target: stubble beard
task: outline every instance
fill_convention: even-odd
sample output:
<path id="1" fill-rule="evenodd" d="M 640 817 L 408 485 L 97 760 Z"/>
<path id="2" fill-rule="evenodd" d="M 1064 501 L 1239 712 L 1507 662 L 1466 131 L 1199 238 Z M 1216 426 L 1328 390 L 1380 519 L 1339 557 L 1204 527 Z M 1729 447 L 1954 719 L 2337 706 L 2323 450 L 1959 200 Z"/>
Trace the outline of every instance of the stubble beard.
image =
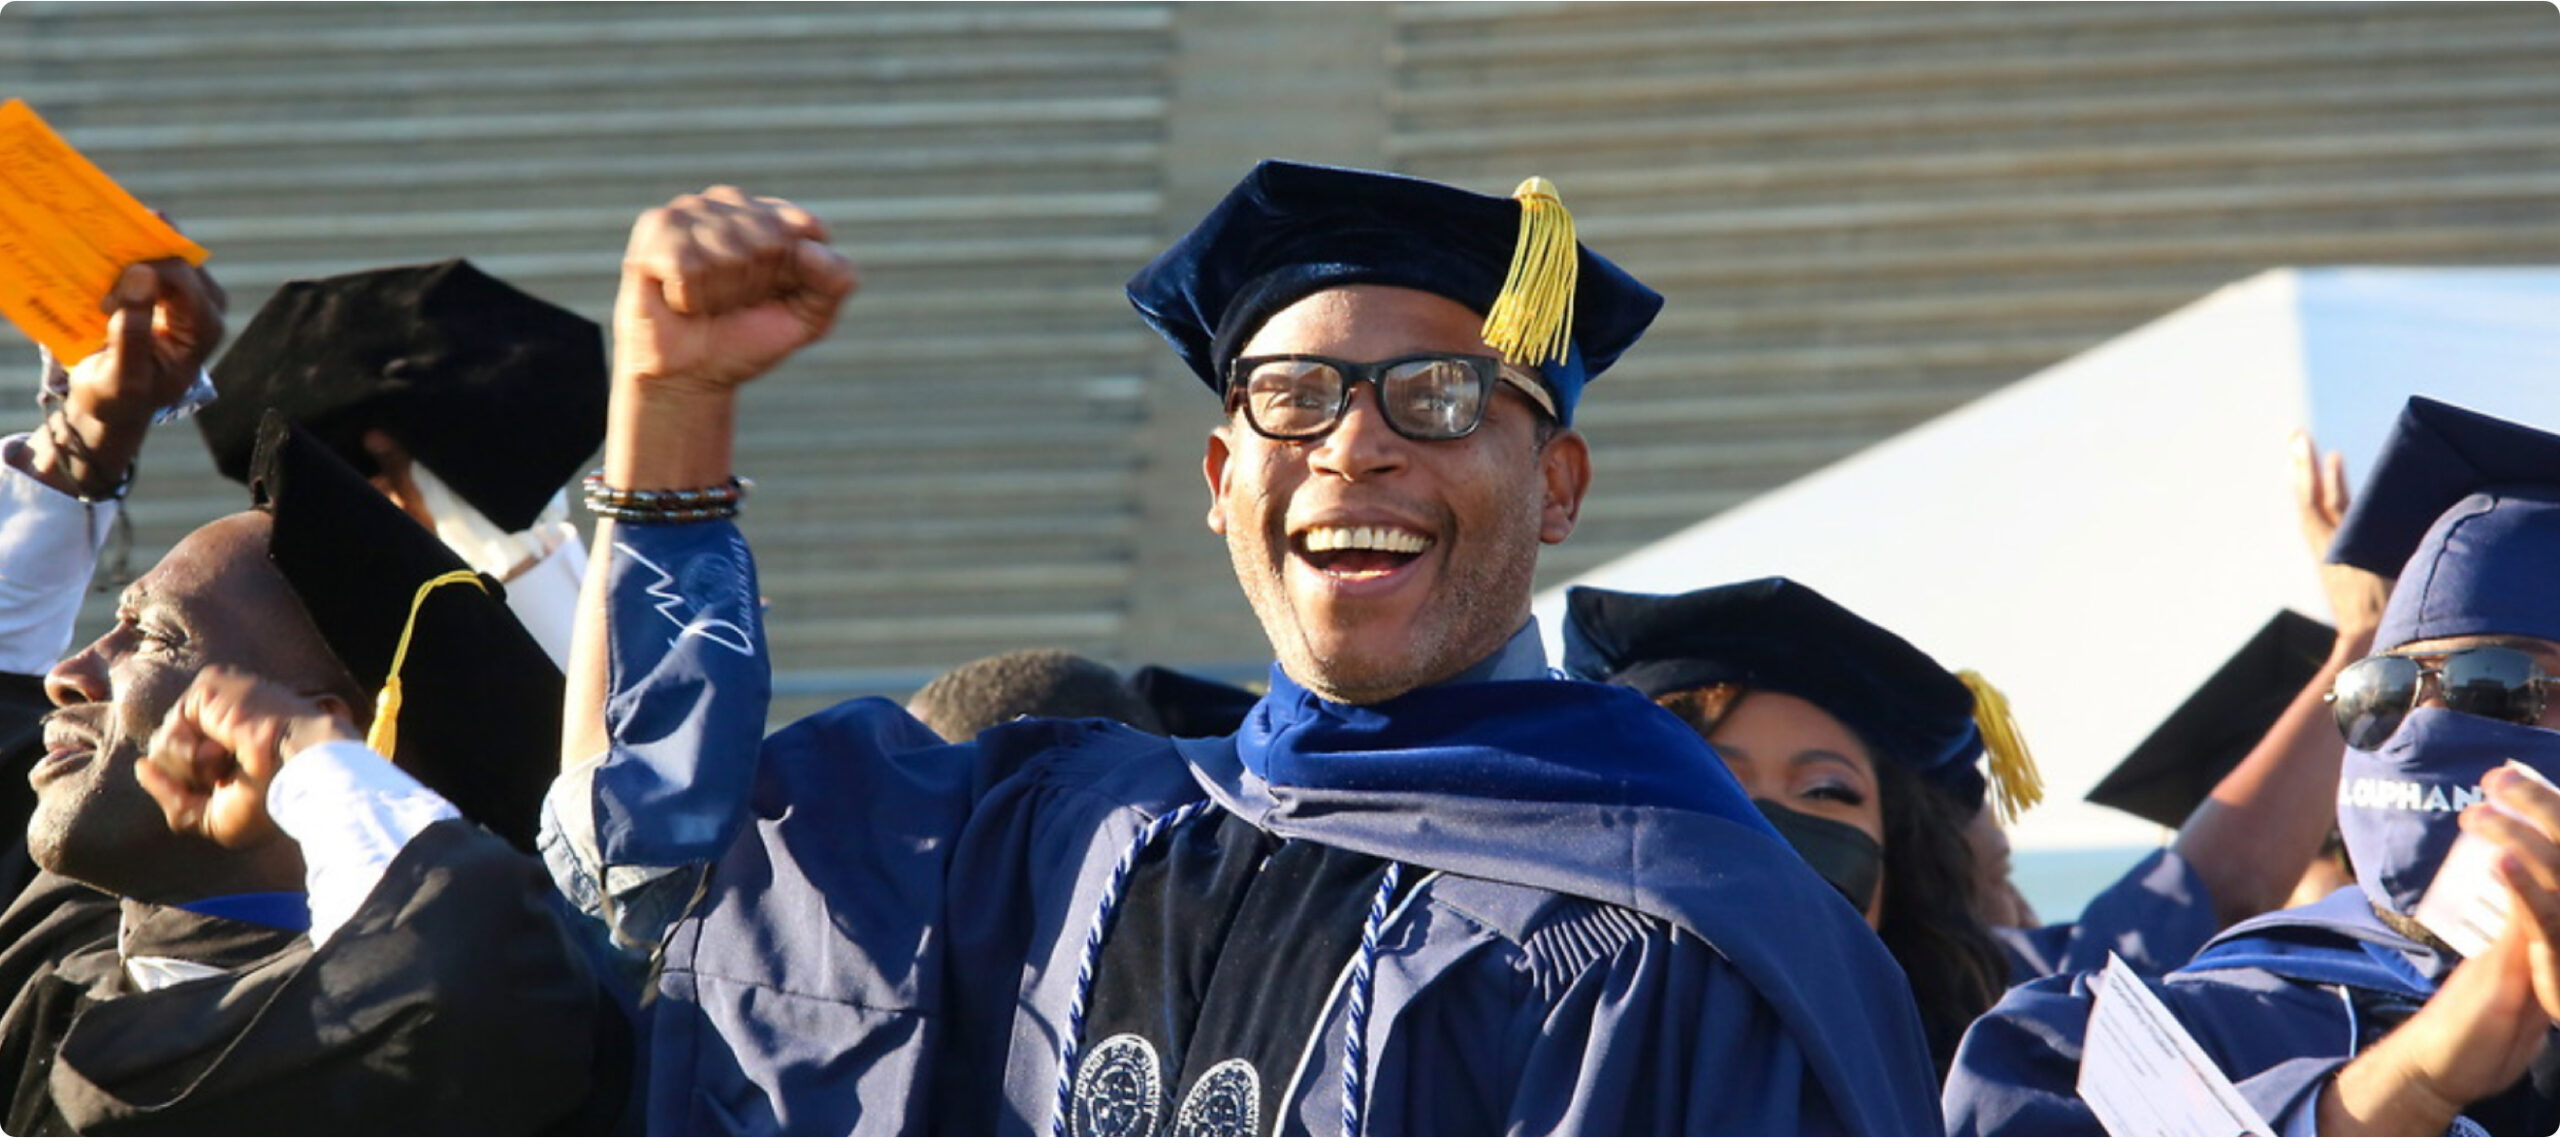
<path id="1" fill-rule="evenodd" d="M 1464 558 L 1442 557 L 1442 576 L 1415 623 L 1411 639 L 1380 659 L 1319 652 L 1313 615 L 1300 612 L 1288 585 L 1291 557 L 1284 536 L 1265 536 L 1261 551 L 1233 539 L 1228 542 L 1234 571 L 1284 671 L 1301 686 L 1330 703 L 1372 705 L 1448 679 L 1496 653 L 1522 624 L 1534 578 L 1538 539 L 1535 515 L 1495 533 L 1481 549 L 1501 558 L 1500 564 L 1460 565 Z"/>
<path id="2" fill-rule="evenodd" d="M 31 862 L 43 870 L 111 891 L 114 885 L 97 879 L 111 877 L 118 790 L 110 781 L 120 776 L 131 782 L 131 766 L 139 759 L 139 748 L 127 743 L 120 733 L 110 730 L 95 746 L 84 769 L 42 788 L 24 834 Z M 132 793 L 142 794 L 137 784 Z"/>

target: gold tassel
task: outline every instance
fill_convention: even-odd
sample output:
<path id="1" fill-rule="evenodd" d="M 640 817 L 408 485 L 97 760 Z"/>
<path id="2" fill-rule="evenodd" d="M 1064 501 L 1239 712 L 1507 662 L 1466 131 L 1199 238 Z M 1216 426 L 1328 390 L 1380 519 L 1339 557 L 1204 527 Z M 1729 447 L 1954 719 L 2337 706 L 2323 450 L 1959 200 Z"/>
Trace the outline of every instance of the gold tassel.
<path id="1" fill-rule="evenodd" d="M 366 737 L 367 747 L 385 758 L 393 758 L 397 744 L 397 720 L 403 700 L 401 673 L 422 606 L 428 595 L 438 588 L 451 584 L 468 583 L 486 592 L 487 586 L 475 571 L 457 570 L 430 579 L 420 586 L 413 597 L 412 607 L 397 645 L 386 680 L 378 695 L 373 720 Z"/>
<path id="2" fill-rule="evenodd" d="M 1482 335 L 1509 362 L 1525 366 L 1542 366 L 1567 359 L 1578 274 L 1578 247 L 1574 221 L 1562 203 L 1554 185 L 1543 177 L 1532 177 L 1521 183 L 1512 196 L 1520 202 L 1520 218 L 1513 259 L 1504 286 L 1489 311 Z"/>
<path id="3" fill-rule="evenodd" d="M 2044 792 L 2043 782 L 2004 695 L 1978 673 L 1967 669 L 1957 676 L 1974 695 L 1975 717 L 1989 761 L 1989 782 L 2002 823 L 2014 822 L 2019 815 L 2042 800 Z"/>

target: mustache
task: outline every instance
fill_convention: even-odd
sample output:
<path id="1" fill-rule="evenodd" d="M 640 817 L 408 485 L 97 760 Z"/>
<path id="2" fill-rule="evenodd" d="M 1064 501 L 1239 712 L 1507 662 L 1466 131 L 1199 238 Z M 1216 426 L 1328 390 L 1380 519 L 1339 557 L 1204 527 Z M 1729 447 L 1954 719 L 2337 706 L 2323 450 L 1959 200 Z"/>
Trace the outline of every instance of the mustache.
<path id="1" fill-rule="evenodd" d="M 45 715 L 42 721 L 42 734 L 48 749 L 54 749 L 61 743 L 74 743 L 94 750 L 103 748 L 106 734 L 105 725 L 107 706 L 103 704 L 85 704 L 73 707 L 57 709 Z"/>

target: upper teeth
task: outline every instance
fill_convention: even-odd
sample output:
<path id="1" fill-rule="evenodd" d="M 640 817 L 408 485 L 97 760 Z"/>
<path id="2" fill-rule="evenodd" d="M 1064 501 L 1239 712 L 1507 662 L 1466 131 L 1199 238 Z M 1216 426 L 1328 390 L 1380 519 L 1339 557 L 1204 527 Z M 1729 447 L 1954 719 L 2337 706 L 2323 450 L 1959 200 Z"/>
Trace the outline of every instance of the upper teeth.
<path id="1" fill-rule="evenodd" d="M 1305 542 L 1309 552 L 1323 552 L 1354 549 L 1402 553 L 1421 553 L 1430 543 L 1426 537 L 1398 529 L 1365 526 L 1361 527 L 1318 527 L 1307 531 Z"/>

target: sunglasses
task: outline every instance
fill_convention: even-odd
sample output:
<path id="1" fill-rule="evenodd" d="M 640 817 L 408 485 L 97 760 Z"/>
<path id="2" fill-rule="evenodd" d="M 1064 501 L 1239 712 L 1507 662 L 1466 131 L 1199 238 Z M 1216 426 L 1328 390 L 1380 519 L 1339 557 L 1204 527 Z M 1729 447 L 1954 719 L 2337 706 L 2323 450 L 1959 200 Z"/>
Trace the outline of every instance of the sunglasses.
<path id="1" fill-rule="evenodd" d="M 2425 697 L 2424 689 L 2430 677 L 2445 708 L 2456 712 L 2522 725 L 2538 723 L 2546 707 L 2546 691 L 2553 678 L 2541 671 L 2532 655 L 2512 647 L 2484 646 L 2425 656 L 2374 655 L 2343 668 L 2327 698 L 2341 734 L 2350 746 L 2367 751 L 2383 745 Z"/>
<path id="2" fill-rule="evenodd" d="M 1399 435 L 1421 441 L 1447 441 L 1465 437 L 1479 426 L 1497 380 L 1511 382 L 1552 417 L 1553 402 L 1538 379 L 1496 357 L 1461 353 L 1422 353 L 1366 364 L 1307 354 L 1241 357 L 1231 365 L 1227 393 L 1230 412 L 1241 406 L 1251 427 L 1261 436 L 1282 441 L 1307 441 L 1323 437 L 1339 424 L 1357 383 L 1372 383 L 1384 421 Z"/>

